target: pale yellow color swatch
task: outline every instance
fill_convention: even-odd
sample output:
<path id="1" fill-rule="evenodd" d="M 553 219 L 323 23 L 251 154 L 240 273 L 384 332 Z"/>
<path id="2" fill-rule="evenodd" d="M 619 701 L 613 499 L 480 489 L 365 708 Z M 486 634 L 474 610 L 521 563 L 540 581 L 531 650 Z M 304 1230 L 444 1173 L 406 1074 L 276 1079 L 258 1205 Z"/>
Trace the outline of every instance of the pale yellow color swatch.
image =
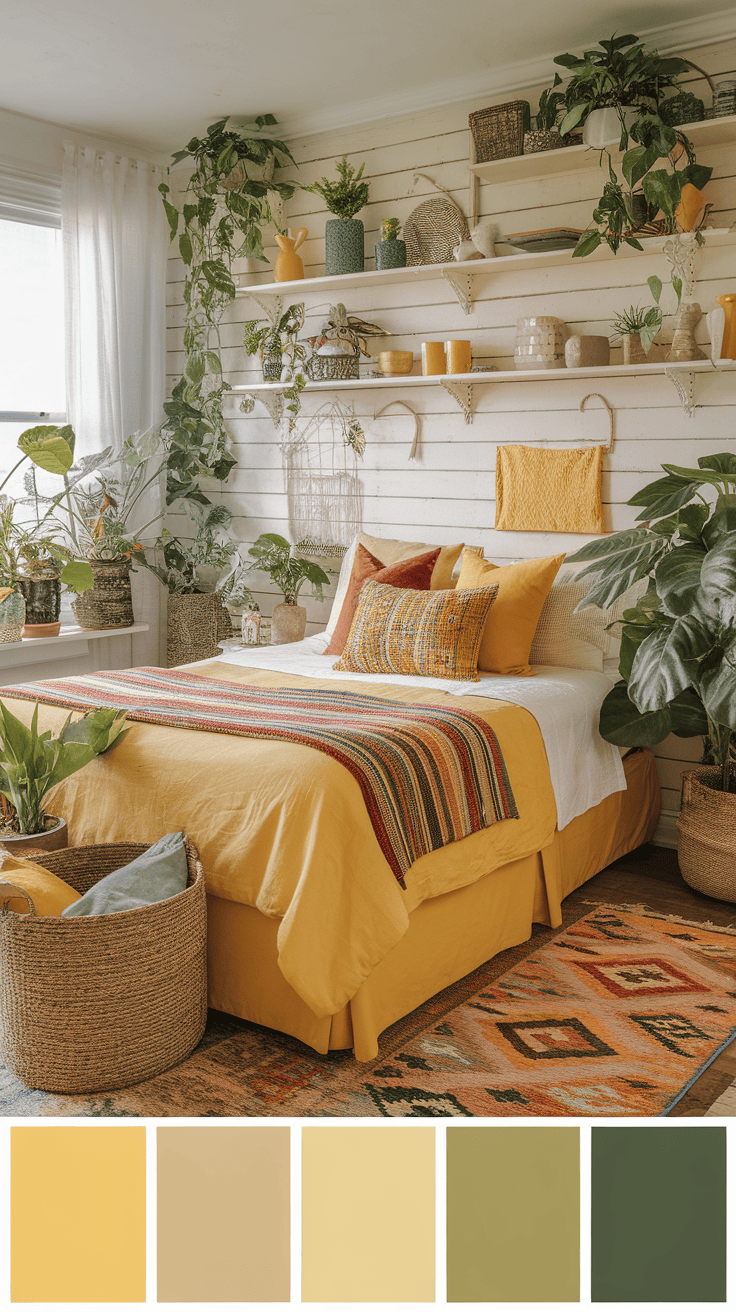
<path id="1" fill-rule="evenodd" d="M 435 1290 L 435 1129 L 402 1127 L 305 1127 L 302 1132 L 302 1302 L 434 1302 Z"/>
<path id="2" fill-rule="evenodd" d="M 157 1129 L 157 1232 L 158 1236 L 157 1297 L 159 1302 L 289 1302 L 290 1293 L 290 1131 L 288 1127 L 163 1127 Z"/>
<path id="3" fill-rule="evenodd" d="M 603 448 L 599 446 L 575 449 L 554 449 L 512 445 L 497 447 L 495 530 L 599 534 L 605 532 L 601 494 Z"/>
<path id="4" fill-rule="evenodd" d="M 67 1303 L 146 1302 L 146 1133 L 143 1127 L 11 1127 L 11 1301 Z"/>

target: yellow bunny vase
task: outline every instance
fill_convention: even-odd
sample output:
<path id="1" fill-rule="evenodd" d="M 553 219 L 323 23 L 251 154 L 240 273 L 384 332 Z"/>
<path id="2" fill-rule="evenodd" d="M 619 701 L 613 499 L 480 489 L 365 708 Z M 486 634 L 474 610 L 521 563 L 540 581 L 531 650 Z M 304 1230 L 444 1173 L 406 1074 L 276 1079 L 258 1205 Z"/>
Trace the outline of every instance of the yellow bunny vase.
<path id="1" fill-rule="evenodd" d="M 294 237 L 279 233 L 275 235 L 276 242 L 280 248 L 280 252 L 275 262 L 274 277 L 276 281 L 288 281 L 304 279 L 304 269 L 302 259 L 296 252 L 308 234 L 308 229 L 300 228 Z"/>

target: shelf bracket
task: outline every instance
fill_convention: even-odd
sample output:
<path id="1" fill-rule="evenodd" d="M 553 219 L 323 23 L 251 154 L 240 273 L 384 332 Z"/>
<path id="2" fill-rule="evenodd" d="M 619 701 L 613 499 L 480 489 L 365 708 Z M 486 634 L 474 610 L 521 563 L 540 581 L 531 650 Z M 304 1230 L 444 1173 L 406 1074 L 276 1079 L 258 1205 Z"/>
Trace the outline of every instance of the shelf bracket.
<path id="1" fill-rule="evenodd" d="M 695 407 L 694 394 L 694 373 L 689 370 L 679 368 L 677 369 L 665 369 L 665 375 L 675 388 L 684 411 L 686 418 L 692 418 Z"/>
<path id="2" fill-rule="evenodd" d="M 247 414 L 252 413 L 256 401 L 260 402 L 266 409 L 272 421 L 274 429 L 279 429 L 283 417 L 284 403 L 283 390 L 271 392 L 265 392 L 257 394 L 246 392 L 241 401 L 239 407 L 242 413 Z"/>
<path id="3" fill-rule="evenodd" d="M 442 379 L 440 383 L 453 398 L 463 412 L 466 424 L 470 425 L 473 421 L 472 408 L 474 396 L 474 384 L 467 382 L 456 382 Z"/>
<path id="4" fill-rule="evenodd" d="M 472 277 L 469 273 L 459 274 L 442 269 L 442 275 L 452 288 L 466 315 L 473 313 L 473 284 Z"/>

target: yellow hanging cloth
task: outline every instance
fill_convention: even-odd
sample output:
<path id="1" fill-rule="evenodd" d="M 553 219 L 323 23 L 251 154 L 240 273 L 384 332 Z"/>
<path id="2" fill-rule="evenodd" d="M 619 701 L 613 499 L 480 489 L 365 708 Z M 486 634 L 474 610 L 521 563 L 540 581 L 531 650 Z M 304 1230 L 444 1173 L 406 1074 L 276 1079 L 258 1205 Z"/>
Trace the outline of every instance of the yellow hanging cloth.
<path id="1" fill-rule="evenodd" d="M 604 532 L 601 486 L 603 448 L 599 446 L 582 449 L 545 449 L 516 445 L 498 447 L 496 474 L 496 513 L 495 528 L 499 530 L 600 534 Z"/>

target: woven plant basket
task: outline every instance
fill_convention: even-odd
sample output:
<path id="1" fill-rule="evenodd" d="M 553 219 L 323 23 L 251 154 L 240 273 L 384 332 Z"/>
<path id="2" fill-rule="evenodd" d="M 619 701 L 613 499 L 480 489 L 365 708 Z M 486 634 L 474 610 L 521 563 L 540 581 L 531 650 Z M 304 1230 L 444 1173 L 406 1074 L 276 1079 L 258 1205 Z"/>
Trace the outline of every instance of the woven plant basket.
<path id="1" fill-rule="evenodd" d="M 3 910 L 0 914 L 0 1051 L 10 1070 L 27 1085 L 51 1092 L 84 1093 L 120 1088 L 147 1080 L 182 1061 L 200 1041 L 206 1025 L 206 900 L 204 875 L 195 847 L 187 841 L 188 887 L 175 897 L 142 908 L 101 916 L 72 918 L 23 915 Z M 82 893 L 147 849 L 143 843 L 115 843 L 67 849 L 32 858 Z"/>
<path id="2" fill-rule="evenodd" d="M 359 356 L 347 354 L 336 356 L 319 355 L 315 353 L 308 360 L 305 367 L 306 373 L 311 381 L 339 381 L 359 378 Z"/>
<path id="3" fill-rule="evenodd" d="M 131 561 L 126 558 L 112 561 L 90 560 L 94 582 L 93 588 L 76 596 L 72 603 L 72 609 L 80 627 L 93 630 L 129 627 L 134 623 L 130 576 Z"/>
<path id="4" fill-rule="evenodd" d="M 23 624 L 10 623 L 8 624 L 0 624 L 0 644 L 20 642 L 22 639 Z"/>
<path id="5" fill-rule="evenodd" d="M 469 124 L 475 146 L 476 158 L 477 163 L 520 155 L 523 150 L 524 126 L 529 114 L 529 102 L 519 100 L 489 107 L 469 114 Z"/>
<path id="6" fill-rule="evenodd" d="M 701 766 L 683 774 L 682 810 L 677 820 L 679 833 L 678 858 L 683 879 L 692 887 L 708 896 L 736 903 L 736 794 L 721 791 L 721 769 L 717 766 Z"/>
<path id="7" fill-rule="evenodd" d="M 216 593 L 194 593 L 179 595 L 170 595 L 168 601 L 167 646 L 167 664 L 169 668 L 213 657 L 219 654 L 218 641 L 224 634 L 225 622 L 222 616 L 222 603 Z"/>

